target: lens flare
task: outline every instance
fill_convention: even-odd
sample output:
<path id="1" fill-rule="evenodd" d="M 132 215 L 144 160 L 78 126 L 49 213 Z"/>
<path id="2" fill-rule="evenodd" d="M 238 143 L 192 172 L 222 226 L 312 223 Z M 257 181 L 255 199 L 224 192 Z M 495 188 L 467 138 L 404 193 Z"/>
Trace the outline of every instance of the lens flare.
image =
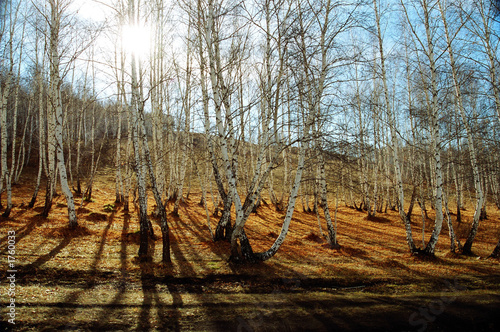
<path id="1" fill-rule="evenodd" d="M 127 25 L 122 27 L 122 43 L 124 51 L 137 57 L 143 60 L 150 52 L 150 30 L 147 26 L 131 25 Z"/>

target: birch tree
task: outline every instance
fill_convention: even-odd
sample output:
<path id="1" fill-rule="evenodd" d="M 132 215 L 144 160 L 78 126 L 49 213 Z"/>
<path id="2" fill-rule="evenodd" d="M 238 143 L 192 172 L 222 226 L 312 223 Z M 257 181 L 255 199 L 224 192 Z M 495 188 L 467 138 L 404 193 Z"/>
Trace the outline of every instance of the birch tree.
<path id="1" fill-rule="evenodd" d="M 491 88 L 491 92 L 488 97 L 494 101 L 496 116 L 500 122 L 500 88 L 498 85 L 498 59 L 497 55 L 500 39 L 498 33 L 495 33 L 495 24 L 497 24 L 497 16 L 500 8 L 496 0 L 479 0 L 473 2 L 471 8 L 464 6 L 459 7 L 461 15 L 461 20 L 464 26 L 476 39 L 480 46 L 479 51 L 484 54 L 486 62 L 478 61 L 474 63 L 480 68 L 483 67 L 487 74 L 485 79 Z"/>
<path id="2" fill-rule="evenodd" d="M 485 57 L 485 63 L 477 61 L 476 65 L 485 69 L 487 78 L 486 80 L 490 88 L 489 98 L 494 101 L 494 107 L 497 119 L 500 124 L 500 90 L 498 82 L 498 48 L 500 40 L 498 32 L 495 32 L 495 25 L 498 24 L 498 15 L 500 8 L 498 1 L 494 0 L 480 0 L 473 2 L 471 9 L 467 10 L 465 6 L 461 7 L 462 21 L 466 22 L 465 27 L 477 38 L 480 49 Z M 470 253 L 470 247 L 472 243 L 469 239 L 474 240 L 475 230 L 473 235 L 472 228 L 467 239 L 467 248 L 464 248 L 465 253 Z M 500 251 L 500 240 L 492 255 L 498 258 Z M 474 214 L 473 229 L 475 224 L 475 216 Z"/>
<path id="3" fill-rule="evenodd" d="M 447 50 L 449 57 L 449 65 L 451 70 L 453 81 L 453 86 L 455 101 L 455 108 L 461 117 L 462 123 L 466 130 L 470 160 L 473 174 L 474 187 L 476 194 L 476 206 L 470 231 L 462 250 L 466 254 L 471 254 L 471 248 L 475 237 L 478 230 L 480 217 L 484 202 L 484 195 L 481 181 L 473 132 L 466 114 L 461 88 L 462 83 L 459 76 L 459 67 L 456 60 L 455 49 L 453 42 L 454 37 L 459 33 L 459 30 L 454 31 L 450 31 L 447 16 L 447 8 L 450 5 L 443 0 L 438 0 L 438 4 L 441 15 L 446 41 Z"/>
<path id="4" fill-rule="evenodd" d="M 37 97 L 36 101 L 38 110 L 38 172 L 34 191 L 28 207 L 33 208 L 36 202 L 41 182 L 42 174 L 43 170 L 47 171 L 46 160 L 46 154 L 45 147 L 46 137 L 44 119 L 45 119 L 44 90 L 43 72 L 45 65 L 45 57 L 43 54 L 40 59 L 39 45 L 41 40 L 41 31 L 37 27 L 35 34 L 35 50 L 34 48 L 35 56 L 35 82 L 37 89 L 36 93 Z"/>
<path id="5" fill-rule="evenodd" d="M 8 188 L 8 205 L 6 210 L 3 215 L 4 217 L 8 217 L 10 213 L 12 206 L 12 191 L 11 187 L 16 174 L 17 165 L 16 161 L 16 151 L 18 139 L 17 126 L 18 122 L 19 110 L 19 99 L 21 71 L 23 60 L 23 55 L 24 43 L 21 42 L 19 45 L 17 71 L 15 83 L 14 93 L 13 97 L 14 101 L 12 119 L 12 129 L 11 152 L 11 166 L 7 181 Z M 20 37 L 22 42 L 25 37 L 26 25 L 26 20 L 23 20 Z M 20 144 L 24 144 L 23 140 Z"/>
<path id="6" fill-rule="evenodd" d="M 179 82 L 179 90 L 182 95 L 181 98 L 181 112 L 184 116 L 184 124 L 183 133 L 179 132 L 180 155 L 181 155 L 179 176 L 176 191 L 176 198 L 174 203 L 174 207 L 172 213 L 177 216 L 180 202 L 182 198 L 188 158 L 189 141 L 191 122 L 191 109 L 192 105 L 191 96 L 191 79 L 192 71 L 191 54 L 190 33 L 190 23 L 188 29 L 185 71 L 184 92 Z M 180 73 L 178 73 L 178 81 L 181 82 Z M 181 71 L 177 67 L 177 72 Z"/>
<path id="7" fill-rule="evenodd" d="M 200 85 L 202 98 L 203 116 L 203 120 L 208 150 L 213 173 L 218 192 L 223 202 L 223 209 L 222 214 L 215 231 L 214 240 L 229 239 L 232 231 L 231 220 L 231 207 L 233 203 L 232 197 L 224 186 L 223 179 L 217 160 L 217 153 L 212 135 L 211 124 L 209 110 L 209 104 L 210 100 L 207 73 L 211 69 L 207 64 L 206 47 L 207 19 L 203 13 L 202 1 L 197 1 L 195 8 L 189 9 L 195 13 L 194 21 L 196 22 L 197 32 L 197 47 L 200 72 Z"/>
<path id="8" fill-rule="evenodd" d="M 335 23 L 332 18 L 335 14 L 333 11 L 338 4 L 334 4 L 331 0 L 327 0 L 325 4 L 317 8 L 313 9 L 313 14 L 318 24 L 320 38 L 317 51 L 320 57 L 319 63 L 315 65 L 305 63 L 304 66 L 306 70 L 306 81 L 309 85 L 308 90 L 311 94 L 308 98 L 315 117 L 316 126 L 313 127 L 315 132 L 315 143 L 318 154 L 319 180 L 320 200 L 320 207 L 322 208 L 327 225 L 328 235 L 328 242 L 332 248 L 340 248 L 337 242 L 336 229 L 332 222 L 327 196 L 328 193 L 326 179 L 325 161 L 322 151 L 322 147 L 320 143 L 322 118 L 326 117 L 325 104 L 325 91 L 328 87 L 328 83 L 331 79 L 331 67 L 335 65 L 335 61 L 330 53 L 335 43 L 335 37 L 351 24 L 349 16 L 345 21 L 340 22 L 340 27 L 335 27 L 332 34 L 332 27 Z M 311 69 L 317 66 L 320 70 L 316 73 Z M 368 209 L 370 209 L 370 204 L 368 203 Z M 303 43 L 302 47 L 307 46 Z M 307 61 L 304 57 L 303 62 Z"/>
<path id="9" fill-rule="evenodd" d="M 55 147 L 49 146 L 49 150 L 54 149 L 57 160 L 57 167 L 59 172 L 61 187 L 66 199 L 68 211 L 69 226 L 74 229 L 77 225 L 77 220 L 73 195 L 69 186 L 67 176 L 63 150 L 63 137 L 62 133 L 63 125 L 63 108 L 61 94 L 61 90 L 62 80 L 60 74 L 60 55 L 59 50 L 62 15 L 70 2 L 63 0 L 49 0 L 50 6 L 50 44 L 49 48 L 50 82 L 50 100 L 48 112 L 48 117 L 50 120 L 48 128 L 49 144 L 55 144 Z M 55 180 L 52 184 L 55 185 Z"/>
<path id="10" fill-rule="evenodd" d="M 117 104 L 118 109 L 117 112 L 118 119 L 116 139 L 115 180 L 115 203 L 124 203 L 125 198 L 124 191 L 122 164 L 122 157 L 121 159 L 122 151 L 121 145 L 122 133 L 122 122 L 123 114 L 126 113 L 123 106 L 126 104 L 126 97 L 124 93 L 124 88 L 121 87 L 125 84 L 123 76 L 124 76 L 124 70 L 119 70 L 125 68 L 124 59 L 124 54 L 123 49 L 118 48 L 122 45 L 115 44 L 115 73 L 117 88 Z M 121 31 L 120 27 L 118 31 Z"/>
<path id="11" fill-rule="evenodd" d="M 230 102 L 232 94 L 238 95 L 236 91 L 231 89 L 231 83 L 238 71 L 232 71 L 240 60 L 244 50 L 236 48 L 229 58 L 223 58 L 223 41 L 228 40 L 232 46 L 237 35 L 230 35 L 226 29 L 224 35 L 221 29 L 227 16 L 234 11 L 241 10 L 238 6 L 230 7 L 228 3 L 210 0 L 205 8 L 199 0 L 197 9 L 198 15 L 198 34 L 203 37 L 199 39 L 204 45 L 200 52 L 200 64 L 202 74 L 206 70 L 210 89 L 203 90 L 204 100 L 211 98 L 215 115 L 215 129 L 220 144 L 218 152 L 222 158 L 223 170 L 227 183 L 227 193 L 234 205 L 236 213 L 235 224 L 231 236 L 231 260 L 266 260 L 273 256 L 282 244 L 288 231 L 293 213 L 304 169 L 306 149 L 312 138 L 312 129 L 319 110 L 323 88 L 327 75 L 327 53 L 337 35 L 326 27 L 328 25 L 319 17 L 335 8 L 330 4 L 309 7 L 308 3 L 284 2 L 263 2 L 260 8 L 262 16 L 253 13 L 249 8 L 244 8 L 252 22 L 264 22 L 264 25 L 256 24 L 257 29 L 262 32 L 264 49 L 262 67 L 259 71 L 260 91 L 264 94 L 256 105 L 259 110 L 259 143 L 254 171 L 248 182 L 247 193 L 243 200 L 240 193 L 236 166 L 238 162 L 234 143 L 236 130 L 233 122 L 245 107 L 233 108 L 235 104 Z M 279 116 L 277 105 L 283 105 L 284 95 L 278 90 L 282 88 L 281 78 L 286 76 L 288 81 L 292 81 L 297 92 L 297 108 L 293 118 L 304 118 L 303 122 L 299 122 L 295 139 L 290 143 L 298 145 L 298 161 L 280 234 L 269 249 L 262 253 L 254 253 L 244 230 L 245 224 L 258 201 L 264 187 L 269 181 L 269 176 L 284 148 L 283 140 L 277 139 L 276 123 L 275 118 Z M 308 45 L 312 39 L 305 28 L 314 24 L 317 30 L 316 20 L 320 20 L 320 26 L 330 35 L 323 40 L 324 51 L 323 67 L 313 60 L 317 55 L 322 56 L 320 43 L 316 43 L 312 52 Z M 206 130 L 210 130 L 209 108 L 205 107 L 205 116 Z M 280 63 L 288 63 L 292 66 L 290 71 L 286 72 Z M 317 9 L 318 16 L 314 18 L 310 15 Z M 238 31 L 243 32 L 247 31 L 244 24 Z M 317 87 L 316 79 L 324 80 Z M 292 52 L 289 42 L 294 44 Z M 273 32 L 270 27 L 278 27 Z M 271 57 L 270 50 L 276 53 Z M 269 79 L 270 74 L 275 78 Z M 233 66 L 230 61 L 235 61 Z M 261 21 L 256 19 L 262 17 Z"/>
<path id="12" fill-rule="evenodd" d="M 6 209 L 2 215 L 5 219 L 9 217 L 12 207 L 12 170 L 9 170 L 7 157 L 8 153 L 8 141 L 7 121 L 9 110 L 9 102 L 13 89 L 16 90 L 15 61 L 16 35 L 21 3 L 19 2 L 13 6 L 7 0 L 3 3 L 0 3 L 1 9 L 0 13 L 2 21 L 0 24 L 0 45 L 5 45 L 4 51 L 0 53 L 1 61 L 0 66 L 1 74 L 5 77 L 2 81 L 0 92 L 0 147 L 1 151 L 0 156 L 0 196 L 5 189 L 7 193 L 7 204 Z M 17 134 L 13 131 L 13 138 Z M 11 143 L 15 145 L 15 140 Z M 17 116 L 14 112 L 14 117 Z M 0 200 L 0 207 L 2 206 Z M 15 151 L 14 147 L 11 148 Z"/>
<path id="13" fill-rule="evenodd" d="M 439 116 L 439 105 L 438 96 L 439 92 L 436 53 L 435 47 L 436 39 L 434 24 L 435 17 L 431 12 L 434 10 L 436 3 L 428 0 L 418 0 L 416 10 L 421 10 L 422 22 L 425 35 L 425 39 L 420 36 L 405 4 L 401 2 L 406 20 L 416 44 L 424 56 L 427 62 L 426 67 L 430 75 L 426 75 L 421 61 L 419 59 L 420 72 L 426 103 L 429 120 L 429 128 L 433 160 L 433 174 L 435 175 L 434 194 L 434 203 L 436 214 L 434 228 L 429 241 L 426 246 L 424 252 L 430 255 L 434 255 L 435 246 L 438 240 L 441 231 L 443 220 L 443 177 L 441 157 L 442 141 L 441 143 Z"/>
<path id="14" fill-rule="evenodd" d="M 379 5 L 376 0 L 373 0 L 373 7 L 375 16 L 376 30 L 376 35 L 378 42 L 378 47 L 380 58 L 380 71 L 383 87 L 384 100 L 390 132 L 391 142 L 391 147 L 393 156 L 394 164 L 395 178 L 398 197 L 398 210 L 404 225 L 406 234 L 406 241 L 411 253 L 418 251 L 413 240 L 413 236 L 409 217 L 405 212 L 404 205 L 405 199 L 403 182 L 399 152 L 399 144 L 397 134 L 397 129 L 395 123 L 395 116 L 390 99 L 389 93 L 388 80 L 386 70 L 386 55 L 384 51 L 383 38 L 378 7 Z"/>
<path id="15" fill-rule="evenodd" d="M 165 86 L 166 74 L 168 71 L 165 58 L 168 42 L 166 42 L 168 33 L 166 21 L 168 20 L 168 9 L 164 0 L 158 0 L 153 2 L 152 6 L 155 20 L 152 50 L 153 52 L 153 58 L 151 62 L 151 103 L 153 115 L 152 139 L 153 147 L 153 155 L 158 191 L 163 196 L 166 191 L 166 178 L 165 174 L 167 167 L 167 146 L 165 140 L 165 132 L 164 127 L 165 123 L 164 116 L 164 108 L 170 109 L 170 104 L 165 102 L 165 90 L 169 89 Z M 154 213 L 158 214 L 159 210 Z"/>
<path id="16" fill-rule="evenodd" d="M 147 196 L 146 177 L 148 174 L 153 193 L 160 217 L 160 225 L 162 233 L 163 248 L 162 253 L 162 262 L 170 262 L 170 249 L 169 232 L 165 207 L 162 201 L 161 195 L 158 190 L 146 133 L 144 110 L 143 86 L 142 65 L 140 56 L 133 51 L 130 55 L 131 77 L 131 83 L 132 103 L 130 108 L 132 124 L 132 139 L 134 151 L 135 167 L 137 179 L 137 187 L 139 198 L 140 245 L 138 255 L 140 260 L 146 261 L 151 259 L 151 254 L 149 250 L 149 240 L 152 233 L 152 226 L 147 215 Z M 139 27 L 144 23 L 141 14 L 140 2 L 133 0 L 128 0 L 128 16 L 130 27 Z"/>
<path id="17" fill-rule="evenodd" d="M 131 104 L 130 109 L 132 129 L 131 131 L 134 156 L 134 168 L 136 173 L 139 209 L 140 243 L 138 255 L 141 260 L 146 261 L 151 259 L 151 255 L 149 248 L 150 233 L 151 231 L 147 213 L 146 181 L 144 171 L 144 153 L 143 146 L 140 142 L 140 134 L 139 115 L 144 105 L 144 101 L 141 94 L 140 85 L 143 81 L 139 81 L 138 62 L 137 56 L 133 51 L 130 55 L 131 81 Z M 140 7 L 135 0 L 128 0 L 128 20 L 130 27 L 136 27 L 140 26 Z"/>

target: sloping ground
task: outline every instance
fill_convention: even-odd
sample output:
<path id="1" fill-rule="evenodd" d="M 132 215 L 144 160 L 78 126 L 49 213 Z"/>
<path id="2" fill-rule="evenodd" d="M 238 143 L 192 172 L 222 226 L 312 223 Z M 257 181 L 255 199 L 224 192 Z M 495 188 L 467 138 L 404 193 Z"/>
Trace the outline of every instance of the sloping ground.
<path id="1" fill-rule="evenodd" d="M 436 259 L 425 259 L 407 254 L 403 228 L 395 212 L 369 220 L 360 212 L 342 207 L 338 214 L 339 251 L 330 250 L 319 233 L 316 216 L 296 211 L 286 241 L 275 257 L 264 263 L 248 265 L 228 264 L 229 248 L 228 243 L 211 241 L 204 208 L 197 205 L 200 197 L 195 193 L 181 207 L 178 217 L 169 216 L 172 248 L 172 263 L 169 267 L 160 265 L 161 239 L 156 240 L 154 263 L 140 264 L 136 261 L 138 221 L 133 208 L 130 215 L 125 214 L 120 206 L 113 206 L 113 185 L 101 179 L 94 191 L 94 202 L 84 203 L 78 213 L 80 227 L 73 231 L 67 230 L 66 207 L 63 196 L 57 197 L 49 219 L 39 217 L 43 195 L 34 209 L 26 209 L 31 193 L 29 183 L 15 188 L 15 206 L 10 218 L 0 222 L 0 238 L 2 294 L 2 328 L 9 328 L 6 306 L 7 302 L 7 238 L 8 231 L 16 231 L 15 269 L 16 330 L 178 330 L 269 331 L 304 330 L 389 330 L 393 331 L 442 330 L 498 330 L 497 312 L 500 305 L 500 266 L 498 260 L 486 259 L 495 246 L 500 230 L 499 213 L 493 208 L 489 208 L 489 219 L 482 222 L 474 248 L 477 258 L 448 254 L 449 241 L 446 226 L 441 235 Z M 281 227 L 282 214 L 264 205 L 247 223 L 247 232 L 255 251 L 265 250 L 272 244 Z M 414 228 L 416 241 L 421 241 L 421 225 L 417 213 Z M 460 234 L 465 235 L 469 223 L 456 226 Z M 160 236 L 159 226 L 154 223 L 156 235 Z M 212 217 L 211 226 L 215 228 L 216 219 Z"/>

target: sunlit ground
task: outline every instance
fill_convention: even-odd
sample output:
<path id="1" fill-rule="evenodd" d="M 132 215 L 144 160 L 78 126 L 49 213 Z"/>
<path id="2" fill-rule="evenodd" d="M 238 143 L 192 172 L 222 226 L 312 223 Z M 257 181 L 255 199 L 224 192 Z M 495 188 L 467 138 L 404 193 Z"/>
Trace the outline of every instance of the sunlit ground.
<path id="1" fill-rule="evenodd" d="M 7 263 L 6 238 L 8 230 L 16 231 L 16 330 L 70 329 L 85 330 L 227 330 L 250 331 L 322 330 L 367 330 L 416 331 L 424 327 L 428 330 L 446 330 L 450 327 L 461 329 L 495 330 L 499 327 L 496 315 L 500 302 L 499 284 L 500 278 L 499 261 L 486 258 L 494 248 L 499 236 L 499 214 L 495 206 L 488 207 L 489 219 L 482 221 L 474 249 L 476 256 L 468 257 L 448 253 L 449 241 L 446 225 L 441 235 L 435 260 L 412 257 L 407 252 L 403 228 L 396 212 L 392 211 L 369 221 L 364 213 L 341 206 L 338 213 L 338 238 L 342 249 L 331 250 L 319 233 L 316 216 L 311 213 L 304 213 L 298 204 L 285 243 L 276 255 L 265 263 L 246 265 L 228 264 L 229 246 L 226 242 L 213 243 L 207 227 L 204 207 L 198 205 L 200 192 L 192 192 L 188 201 L 181 205 L 178 219 L 168 215 L 171 233 L 172 265 L 161 265 L 161 233 L 158 225 L 154 223 L 156 237 L 154 263 L 140 264 L 136 261 L 138 221 L 133 206 L 130 215 L 125 214 L 121 206 L 112 206 L 114 199 L 114 180 L 111 173 L 101 175 L 95 186 L 93 201 L 82 205 L 78 213 L 80 227 L 75 231 L 68 230 L 64 197 L 58 196 L 48 220 L 36 215 L 42 210 L 44 192 L 40 193 L 38 203 L 34 209 L 27 209 L 33 184 L 27 181 L 14 188 L 15 206 L 10 219 L 0 222 L 2 280 L 6 280 Z M 262 206 L 247 223 L 247 233 L 256 252 L 270 247 L 280 230 L 283 214 L 268 206 Z M 463 211 L 467 222 L 455 226 L 463 241 L 471 218 L 472 210 Z M 421 228 L 420 210 L 416 209 L 413 228 L 416 242 L 420 244 Z M 2 312 L 2 324 L 7 327 L 7 316 Z M 211 224 L 214 229 L 216 218 L 212 217 Z"/>

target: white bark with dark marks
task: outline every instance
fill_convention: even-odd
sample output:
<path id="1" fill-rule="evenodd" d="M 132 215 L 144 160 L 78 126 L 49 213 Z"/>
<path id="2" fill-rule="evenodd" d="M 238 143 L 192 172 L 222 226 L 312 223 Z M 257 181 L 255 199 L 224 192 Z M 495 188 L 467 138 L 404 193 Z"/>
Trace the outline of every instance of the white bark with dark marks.
<path id="1" fill-rule="evenodd" d="M 394 161 L 394 166 L 396 185 L 398 197 L 398 209 L 400 216 L 405 228 L 406 237 L 406 241 L 409 248 L 410 252 L 414 252 L 417 250 L 414 243 L 410 221 L 404 210 L 404 191 L 399 153 L 399 146 L 397 134 L 397 130 L 389 94 L 385 62 L 385 57 L 382 34 L 380 23 L 377 0 L 373 0 L 373 6 L 376 19 L 378 44 L 379 48 L 381 72 L 382 76 L 384 95 L 385 106 L 389 123 L 391 141 L 391 145 Z"/>

